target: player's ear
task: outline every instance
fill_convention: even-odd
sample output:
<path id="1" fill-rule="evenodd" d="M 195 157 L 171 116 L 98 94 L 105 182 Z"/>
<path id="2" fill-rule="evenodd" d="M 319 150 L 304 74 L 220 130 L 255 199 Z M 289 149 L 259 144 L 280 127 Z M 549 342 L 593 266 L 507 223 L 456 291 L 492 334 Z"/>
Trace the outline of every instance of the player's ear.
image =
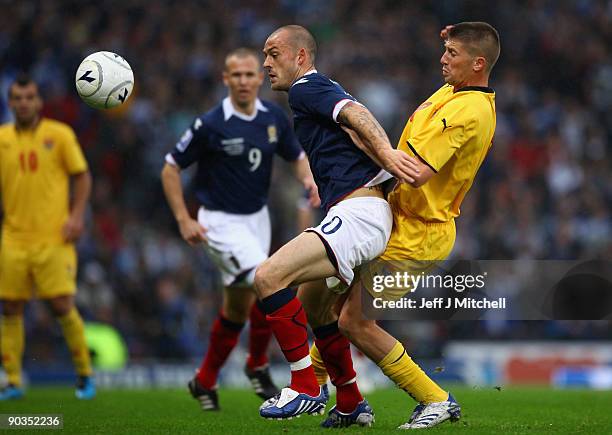
<path id="1" fill-rule="evenodd" d="M 486 66 L 486 60 L 483 56 L 478 56 L 474 58 L 473 65 L 473 70 L 476 72 L 480 72 L 485 70 Z"/>
<path id="2" fill-rule="evenodd" d="M 300 48 L 298 51 L 298 65 L 301 66 L 306 62 L 306 52 L 305 48 Z"/>
<path id="3" fill-rule="evenodd" d="M 259 77 L 258 84 L 261 86 L 263 83 L 264 79 L 264 75 L 263 71 L 260 70 L 258 74 L 258 79 Z"/>
<path id="4" fill-rule="evenodd" d="M 229 76 L 228 72 L 224 69 L 222 75 L 224 85 L 227 87 L 229 86 Z"/>

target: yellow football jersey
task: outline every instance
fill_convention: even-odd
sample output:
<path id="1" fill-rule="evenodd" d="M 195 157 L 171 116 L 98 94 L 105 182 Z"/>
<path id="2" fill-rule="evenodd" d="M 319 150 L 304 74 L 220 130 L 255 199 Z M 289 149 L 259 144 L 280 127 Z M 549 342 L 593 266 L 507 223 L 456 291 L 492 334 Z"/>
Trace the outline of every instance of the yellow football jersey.
<path id="1" fill-rule="evenodd" d="M 17 130 L 14 124 L 7 124 L 0 126 L 0 182 L 2 202 L 4 213 L 2 232 L 3 242 L 29 243 L 34 242 L 62 242 L 61 230 L 69 215 L 69 176 L 86 171 L 87 164 L 73 130 L 66 124 L 43 117 L 35 129 L 29 130 Z"/>
<path id="2" fill-rule="evenodd" d="M 425 184 L 418 188 L 405 184 L 399 184 L 389 196 L 389 201 L 395 213 L 401 213 L 406 216 L 412 216 L 427 222 L 446 222 L 459 215 L 461 203 L 472 184 L 476 174 L 490 148 L 496 125 L 495 94 L 492 89 L 483 87 L 466 87 L 455 91 L 452 85 L 444 85 L 425 102 L 419 106 L 409 119 L 400 138 L 398 148 L 424 161 L 436 174 Z"/>

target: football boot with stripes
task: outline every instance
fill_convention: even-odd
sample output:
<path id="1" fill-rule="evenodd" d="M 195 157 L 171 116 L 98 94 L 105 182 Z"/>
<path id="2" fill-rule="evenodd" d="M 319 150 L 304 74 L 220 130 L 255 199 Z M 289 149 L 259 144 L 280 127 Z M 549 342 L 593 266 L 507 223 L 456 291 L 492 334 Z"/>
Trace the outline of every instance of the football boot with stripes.
<path id="1" fill-rule="evenodd" d="M 337 410 L 336 406 L 332 407 L 326 419 L 321 423 L 321 427 L 328 428 L 341 428 L 356 425 L 370 427 L 374 423 L 375 419 L 374 411 L 370 406 L 366 399 L 363 399 L 357 406 L 353 412 L 349 413 L 343 413 Z"/>
<path id="2" fill-rule="evenodd" d="M 218 397 L 216 389 L 206 389 L 201 386 L 197 379 L 198 378 L 194 378 L 188 382 L 188 388 L 190 393 L 194 399 L 198 400 L 203 411 L 216 411 L 220 409 L 218 401 Z"/>
<path id="3" fill-rule="evenodd" d="M 411 419 L 406 423 L 398 427 L 398 429 L 421 429 L 435 426 L 447 420 L 454 422 L 459 420 L 461 416 L 461 407 L 451 394 L 449 393 L 448 399 L 442 402 L 438 402 L 422 405 L 418 405 L 413 412 Z"/>
<path id="4" fill-rule="evenodd" d="M 329 396 L 326 386 L 320 387 L 320 391 L 319 395 L 315 397 L 304 393 L 300 393 L 288 387 L 283 388 L 278 394 L 264 402 L 260 408 L 260 414 L 263 418 L 280 420 L 294 418 L 306 413 L 312 415 L 323 415 Z"/>

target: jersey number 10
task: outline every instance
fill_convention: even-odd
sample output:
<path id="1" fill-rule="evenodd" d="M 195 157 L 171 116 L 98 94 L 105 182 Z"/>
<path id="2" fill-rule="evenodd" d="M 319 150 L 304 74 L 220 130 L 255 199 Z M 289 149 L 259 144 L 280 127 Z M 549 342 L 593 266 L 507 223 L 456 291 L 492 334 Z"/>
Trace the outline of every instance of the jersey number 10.
<path id="1" fill-rule="evenodd" d="M 26 159 L 26 153 L 22 152 L 19 155 L 20 167 L 23 172 L 36 172 L 38 165 L 38 161 L 36 152 L 30 151 L 27 155 Z"/>

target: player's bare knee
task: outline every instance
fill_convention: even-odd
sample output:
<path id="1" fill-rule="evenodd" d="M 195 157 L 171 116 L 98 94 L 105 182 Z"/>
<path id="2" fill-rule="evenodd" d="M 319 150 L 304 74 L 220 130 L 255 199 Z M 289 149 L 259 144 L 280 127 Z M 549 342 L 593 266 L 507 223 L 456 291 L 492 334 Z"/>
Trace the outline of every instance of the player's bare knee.
<path id="1" fill-rule="evenodd" d="M 338 321 L 338 327 L 342 334 L 349 338 L 355 337 L 358 332 L 360 319 L 356 314 L 350 313 L 345 310 L 343 310 L 340 315 Z"/>
<path id="2" fill-rule="evenodd" d="M 259 298 L 264 298 L 270 295 L 274 291 L 271 289 L 270 274 L 266 262 L 264 262 L 258 266 L 255 272 L 254 281 L 254 288 Z"/>
<path id="3" fill-rule="evenodd" d="M 48 300 L 48 304 L 52 312 L 55 317 L 62 317 L 68 314 L 74 306 L 74 298 L 71 296 L 62 296 L 54 298 Z"/>
<path id="4" fill-rule="evenodd" d="M 25 302 L 20 300 L 12 301 L 14 300 L 2 300 L 2 314 L 6 316 L 14 316 L 23 315 L 24 308 L 25 306 Z"/>

